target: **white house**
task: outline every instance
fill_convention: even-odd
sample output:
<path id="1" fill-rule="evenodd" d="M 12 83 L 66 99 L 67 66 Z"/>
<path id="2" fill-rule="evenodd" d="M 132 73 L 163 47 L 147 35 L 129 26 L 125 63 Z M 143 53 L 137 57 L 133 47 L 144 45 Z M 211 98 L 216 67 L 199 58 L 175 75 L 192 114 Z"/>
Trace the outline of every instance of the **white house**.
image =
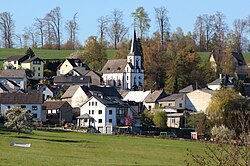
<path id="1" fill-rule="evenodd" d="M 86 70 L 89 69 L 87 65 L 83 63 L 80 59 L 66 59 L 58 66 L 57 71 L 57 76 L 64 75 L 71 71 L 72 70 L 78 68 L 82 70 Z"/>
<path id="2" fill-rule="evenodd" d="M 30 110 L 33 115 L 33 120 L 41 122 L 41 121 L 45 121 L 45 117 L 42 112 L 43 96 L 41 93 L 34 92 L 32 93 L 0 93 L 0 113 L 3 117 L 6 111 L 6 110 L 17 106 L 25 109 Z"/>
<path id="3" fill-rule="evenodd" d="M 221 74 L 220 74 L 218 79 L 217 79 L 212 82 L 207 84 L 208 88 L 212 90 L 218 90 L 222 88 L 222 86 L 225 86 L 227 88 L 233 88 L 234 86 L 235 81 L 234 77 L 229 77 L 228 75 L 224 75 L 224 76 Z"/>
<path id="4" fill-rule="evenodd" d="M 49 98 L 50 98 L 54 97 L 54 93 L 52 89 L 51 91 L 51 87 L 50 89 L 46 84 L 42 84 L 37 87 L 38 91 L 42 93 L 45 101 L 46 100 Z"/>
<path id="5" fill-rule="evenodd" d="M 167 94 L 163 91 L 165 90 L 156 90 L 154 91 L 150 91 L 150 92 L 147 96 L 143 102 L 143 106 L 144 105 L 146 109 L 150 110 L 156 108 L 160 107 L 159 106 L 159 105 L 158 101 L 163 98 L 167 96 Z"/>
<path id="6" fill-rule="evenodd" d="M 186 94 L 186 108 L 195 112 L 205 112 L 211 100 L 212 95 L 214 92 L 214 91 L 206 89 L 198 89 L 194 91 Z"/>
<path id="7" fill-rule="evenodd" d="M 114 97 L 121 98 L 121 97 L 118 91 L 113 87 L 101 87 L 93 85 L 88 86 L 84 86 L 74 85 L 75 86 L 70 86 L 62 96 L 61 99 L 64 101 L 68 101 L 70 105 L 74 108 L 80 107 L 80 106 L 92 96 L 98 96 L 102 95 L 106 97 L 108 96 L 110 97 Z"/>
<path id="8" fill-rule="evenodd" d="M 93 96 L 88 100 L 81 106 L 81 110 L 80 112 L 81 116 L 77 117 L 78 118 L 77 125 L 81 127 L 87 127 L 92 126 L 97 129 L 100 133 L 107 134 L 112 134 L 116 132 L 117 127 L 122 126 L 129 125 L 125 123 L 125 117 L 129 117 L 133 118 L 133 111 L 131 107 L 127 104 L 119 99 L 112 98 L 100 96 Z M 85 115 L 85 117 L 90 117 L 88 118 L 84 118 Z"/>
<path id="9" fill-rule="evenodd" d="M 17 70 L 11 69 L 8 69 L 4 70 L 0 70 L 0 82 L 4 85 L 8 85 L 10 87 L 15 85 L 13 83 L 17 84 L 19 87 L 21 91 L 22 89 L 25 93 L 27 90 L 27 78 L 25 70 Z M 11 88 L 14 89 L 14 88 L 15 87 Z"/>
<path id="10" fill-rule="evenodd" d="M 104 84 L 108 86 L 112 86 L 123 89 L 133 90 L 137 90 L 141 89 L 144 85 L 144 73 L 143 60 L 143 56 L 141 50 L 139 41 L 136 37 L 136 34 L 134 30 L 134 35 L 132 41 L 130 53 L 128 54 L 127 59 L 120 59 L 108 60 L 107 62 L 102 69 L 103 75 Z"/>

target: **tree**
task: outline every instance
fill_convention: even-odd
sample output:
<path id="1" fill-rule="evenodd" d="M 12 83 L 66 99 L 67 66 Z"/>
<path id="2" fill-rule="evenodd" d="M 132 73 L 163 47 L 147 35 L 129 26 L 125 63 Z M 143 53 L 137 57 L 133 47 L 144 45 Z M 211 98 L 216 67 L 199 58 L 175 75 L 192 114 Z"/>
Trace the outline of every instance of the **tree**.
<path id="1" fill-rule="evenodd" d="M 57 46 L 57 49 L 60 50 L 61 42 L 61 21 L 62 17 L 61 14 L 60 7 L 57 7 L 53 9 L 47 14 L 46 18 L 47 17 L 49 22 L 48 22 L 50 26 L 50 27 L 52 30 L 53 35 L 54 35 Z"/>
<path id="2" fill-rule="evenodd" d="M 35 29 L 34 31 L 33 27 L 25 27 L 24 30 L 24 35 L 28 37 L 29 38 L 26 38 L 31 40 L 31 47 L 33 48 L 37 47 L 36 44 L 36 38 Z"/>
<path id="3" fill-rule="evenodd" d="M 150 21 L 151 21 L 149 17 L 147 11 L 146 13 L 143 7 L 138 7 L 135 12 L 132 13 L 132 17 L 134 18 L 134 27 L 139 29 L 140 34 L 140 38 L 143 39 L 143 34 L 144 36 L 149 29 L 150 27 Z"/>
<path id="4" fill-rule="evenodd" d="M 168 12 L 166 8 L 164 7 L 158 7 L 160 8 L 155 8 L 155 16 L 158 26 L 159 31 L 161 38 L 161 48 L 163 48 L 164 44 L 164 38 L 166 33 L 168 33 L 170 27 L 169 20 L 168 16 L 167 15 Z"/>
<path id="5" fill-rule="evenodd" d="M 0 27 L 1 37 L 4 43 L 4 47 L 7 48 L 12 48 L 13 46 L 14 29 L 15 28 L 14 21 L 12 17 L 12 14 L 8 12 L 3 12 L 1 13 L 0 14 Z"/>
<path id="6" fill-rule="evenodd" d="M 40 18 L 36 18 L 35 20 L 35 24 L 34 25 L 38 32 L 37 32 L 40 37 L 41 48 L 44 48 L 44 43 L 45 31 L 45 27 L 46 23 L 44 19 Z"/>
<path id="7" fill-rule="evenodd" d="M 32 122 L 33 116 L 31 112 L 27 110 L 19 107 L 13 107 L 15 108 L 11 108 L 6 111 L 6 115 L 7 123 L 6 121 L 5 126 L 10 127 L 16 130 L 17 130 L 17 134 L 20 134 L 21 130 L 22 129 L 26 129 L 30 131 L 31 133 L 32 129 Z"/>
<path id="8" fill-rule="evenodd" d="M 142 114 L 140 114 L 140 119 L 143 125 L 148 126 L 146 127 L 151 127 L 149 126 L 153 125 L 153 115 L 151 111 L 149 110 L 144 110 Z"/>
<path id="9" fill-rule="evenodd" d="M 165 129 L 167 127 L 166 114 L 164 111 L 157 110 L 154 115 L 153 117 L 153 121 L 156 126 L 162 129 Z"/>
<path id="10" fill-rule="evenodd" d="M 75 13 L 73 19 L 66 22 L 66 27 L 65 27 L 67 31 L 69 37 L 68 42 L 70 43 L 71 47 L 70 49 L 74 50 L 75 49 L 76 41 L 76 34 L 78 29 L 78 25 L 76 21 L 77 17 L 77 13 Z"/>
<path id="11" fill-rule="evenodd" d="M 247 24 L 245 20 L 239 19 L 235 19 L 233 23 L 233 28 L 234 28 L 233 32 L 234 34 L 234 47 L 235 51 L 240 52 L 242 52 L 242 48 L 244 44 L 246 44 L 247 39 L 246 38 L 244 35 L 246 31 L 247 26 L 246 26 Z"/>
<path id="12" fill-rule="evenodd" d="M 30 48 L 29 47 L 26 51 L 26 54 L 24 55 L 27 55 L 31 58 L 35 56 L 35 55 L 34 51 Z"/>
<path id="13" fill-rule="evenodd" d="M 101 70 L 107 59 L 106 56 L 105 52 L 103 50 L 101 45 L 97 42 L 96 37 L 92 36 L 91 36 L 86 40 L 85 44 L 86 43 L 84 47 L 83 58 L 84 59 L 86 64 L 88 64 L 91 69 L 96 70 Z"/>
<path id="14" fill-rule="evenodd" d="M 98 26 L 100 37 L 100 43 L 103 48 L 103 43 L 105 39 L 105 36 L 107 33 L 108 28 L 109 20 L 108 16 L 103 16 L 99 17 L 97 21 L 98 21 Z"/>
<path id="15" fill-rule="evenodd" d="M 117 49 L 117 44 L 122 41 L 124 37 L 128 32 L 128 27 L 125 26 L 123 22 L 123 12 L 116 9 L 111 13 L 110 20 L 110 22 L 108 32 L 108 34 L 110 38 L 113 42 L 114 44 L 114 48 Z"/>
<path id="16" fill-rule="evenodd" d="M 235 121 L 236 113 L 238 112 L 242 112 L 246 109 L 248 108 L 247 105 L 247 100 L 232 89 L 222 89 L 215 92 L 212 96 L 211 101 L 206 111 L 207 114 L 211 121 L 218 126 L 224 125 L 230 129 L 235 129 L 237 125 L 237 121 Z"/>

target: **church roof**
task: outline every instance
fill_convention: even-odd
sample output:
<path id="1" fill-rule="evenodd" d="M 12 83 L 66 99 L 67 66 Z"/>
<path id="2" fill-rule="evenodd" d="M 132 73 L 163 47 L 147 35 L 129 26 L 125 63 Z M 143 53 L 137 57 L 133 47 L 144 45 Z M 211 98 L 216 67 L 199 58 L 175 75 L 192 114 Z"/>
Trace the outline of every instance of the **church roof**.
<path id="1" fill-rule="evenodd" d="M 107 73 L 122 73 L 124 70 L 127 64 L 127 59 L 111 59 L 113 60 L 108 60 L 104 67 L 103 67 L 102 71 L 104 74 Z"/>

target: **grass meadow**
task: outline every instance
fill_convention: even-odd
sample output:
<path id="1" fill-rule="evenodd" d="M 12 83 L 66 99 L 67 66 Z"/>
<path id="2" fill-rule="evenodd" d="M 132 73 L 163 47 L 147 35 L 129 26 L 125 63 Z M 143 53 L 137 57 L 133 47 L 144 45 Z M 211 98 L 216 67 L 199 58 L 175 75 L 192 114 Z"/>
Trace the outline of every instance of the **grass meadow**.
<path id="1" fill-rule="evenodd" d="M 204 144 L 197 142 L 174 140 L 155 138 L 146 138 L 127 136 L 106 135 L 78 133 L 74 132 L 38 131 L 33 131 L 33 134 L 23 134 L 18 135 L 14 132 L 6 131 L 0 129 L 0 166 L 14 165 L 23 166 L 32 166 L 37 165 L 41 166 L 72 165 L 89 165 L 155 165 L 171 165 L 176 166 L 181 165 L 185 165 L 184 160 L 186 156 L 186 149 L 189 148 L 199 154 L 204 153 Z M 10 146 L 10 142 L 31 143 L 31 148 L 14 147 Z"/>

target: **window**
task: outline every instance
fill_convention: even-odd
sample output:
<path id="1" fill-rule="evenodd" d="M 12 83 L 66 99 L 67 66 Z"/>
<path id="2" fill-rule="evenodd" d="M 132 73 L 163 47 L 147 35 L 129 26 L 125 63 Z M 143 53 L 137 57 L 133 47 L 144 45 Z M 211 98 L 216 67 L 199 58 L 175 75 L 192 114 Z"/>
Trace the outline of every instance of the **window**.
<path id="1" fill-rule="evenodd" d="M 8 106 L 8 110 L 9 109 L 12 107 Z"/>
<path id="2" fill-rule="evenodd" d="M 151 110 L 151 105 L 149 105 L 149 110 Z"/>
<path id="3" fill-rule="evenodd" d="M 169 103 L 168 106 L 171 106 L 173 104 Z"/>
<path id="4" fill-rule="evenodd" d="M 35 71 L 35 67 L 33 67 L 34 72 Z"/>
<path id="5" fill-rule="evenodd" d="M 26 108 L 26 105 L 21 105 L 21 108 Z"/>
<path id="6" fill-rule="evenodd" d="M 84 119 L 85 124 L 87 121 L 87 119 Z"/>
<path id="7" fill-rule="evenodd" d="M 109 110 L 109 115 L 112 115 L 112 110 Z"/>
<path id="8" fill-rule="evenodd" d="M 94 110 L 92 110 L 92 114 L 94 114 Z"/>
<path id="9" fill-rule="evenodd" d="M 179 103 L 179 107 L 182 107 L 182 103 Z"/>
<path id="10" fill-rule="evenodd" d="M 33 114 L 33 118 L 37 118 L 37 114 Z"/>
<path id="11" fill-rule="evenodd" d="M 92 102 L 92 106 L 94 106 L 94 102 Z"/>
<path id="12" fill-rule="evenodd" d="M 40 67 L 38 67 L 38 71 L 40 71 Z"/>
<path id="13" fill-rule="evenodd" d="M 109 123 L 112 123 L 112 119 L 109 119 Z"/>
<path id="14" fill-rule="evenodd" d="M 32 110 L 37 110 L 37 106 L 32 106 Z"/>
<path id="15" fill-rule="evenodd" d="M 89 110 L 89 114 L 91 114 L 91 110 Z"/>
<path id="16" fill-rule="evenodd" d="M 100 110 L 99 109 L 98 114 L 102 114 L 102 110 Z"/>
<path id="17" fill-rule="evenodd" d="M 108 70 L 110 70 L 109 66 L 107 69 Z"/>
<path id="18" fill-rule="evenodd" d="M 127 75 L 127 80 L 129 80 L 129 77 Z"/>
<path id="19" fill-rule="evenodd" d="M 14 64 L 16 64 L 16 61 L 14 61 Z"/>
<path id="20" fill-rule="evenodd" d="M 102 123 L 102 119 L 98 119 L 98 123 Z"/>
<path id="21" fill-rule="evenodd" d="M 97 106 L 97 102 L 95 102 L 95 106 Z"/>
<path id="22" fill-rule="evenodd" d="M 89 106 L 91 106 L 91 102 L 89 102 Z"/>
<path id="23" fill-rule="evenodd" d="M 38 76 L 40 76 L 40 73 L 38 73 Z"/>

